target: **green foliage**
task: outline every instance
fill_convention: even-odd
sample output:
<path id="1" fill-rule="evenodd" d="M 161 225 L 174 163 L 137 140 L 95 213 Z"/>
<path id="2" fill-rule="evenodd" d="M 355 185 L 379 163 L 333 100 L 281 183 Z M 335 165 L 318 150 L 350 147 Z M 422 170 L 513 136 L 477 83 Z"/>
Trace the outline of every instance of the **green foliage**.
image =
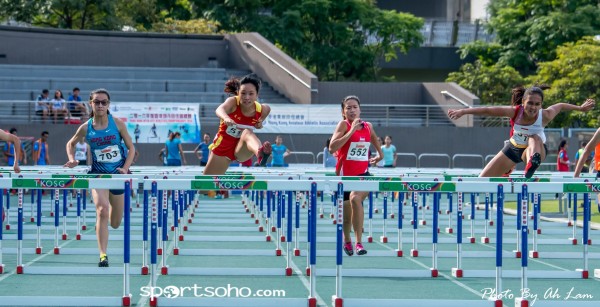
<path id="1" fill-rule="evenodd" d="M 539 63 L 538 75 L 528 77 L 529 83 L 542 83 L 550 85 L 551 89 L 546 91 L 545 101 L 550 104 L 558 102 L 567 102 L 580 105 L 586 98 L 600 99 L 600 93 L 600 48 L 600 40 L 589 37 L 585 37 L 577 42 L 564 44 L 556 49 L 557 58 L 547 62 Z M 600 122 L 598 104 L 595 109 L 587 113 L 573 112 L 563 113 L 550 124 L 554 127 L 563 127 L 576 126 L 597 127 Z"/>
<path id="2" fill-rule="evenodd" d="M 200 10 L 205 10 L 205 17 L 218 21 L 225 31 L 235 31 L 258 32 L 277 45 L 316 74 L 320 80 L 357 80 L 364 81 L 377 79 L 379 58 L 383 57 L 388 61 L 396 57 L 396 52 L 406 53 L 410 48 L 418 46 L 423 40 L 419 31 L 423 24 L 422 20 L 409 14 L 380 10 L 375 6 L 373 1 L 357 0 L 307 0 L 303 1 L 287 0 L 209 0 L 195 2 Z"/>
<path id="3" fill-rule="evenodd" d="M 472 54 L 481 59 L 486 63 L 494 63 L 498 61 L 504 65 L 509 65 L 527 74 L 533 73 L 538 62 L 553 60 L 556 56 L 555 49 L 564 43 L 576 41 L 584 36 L 597 34 L 600 30 L 600 7 L 597 0 L 490 0 L 488 8 L 491 17 L 487 26 L 488 30 L 496 35 L 496 45 L 485 48 L 482 43 L 470 44 L 461 48 L 463 54 Z M 500 55 L 495 51 L 499 45 L 501 49 Z M 485 53 L 481 51 L 490 50 L 494 52 Z"/>
<path id="4" fill-rule="evenodd" d="M 447 82 L 454 82 L 473 93 L 481 99 L 481 104 L 510 105 L 511 97 L 511 89 L 518 85 L 523 84 L 524 79 L 515 69 L 509 66 L 504 66 L 499 64 L 491 65 L 485 65 L 479 59 L 474 63 L 468 63 L 462 66 L 459 72 L 454 72 L 450 73 Z"/>
<path id="5" fill-rule="evenodd" d="M 194 19 L 185 21 L 179 20 L 175 20 L 171 18 L 167 18 L 162 22 L 154 23 L 151 30 L 154 32 L 165 33 L 190 34 L 224 34 L 224 31 L 218 31 L 219 24 L 215 22 L 210 21 L 203 19 Z"/>

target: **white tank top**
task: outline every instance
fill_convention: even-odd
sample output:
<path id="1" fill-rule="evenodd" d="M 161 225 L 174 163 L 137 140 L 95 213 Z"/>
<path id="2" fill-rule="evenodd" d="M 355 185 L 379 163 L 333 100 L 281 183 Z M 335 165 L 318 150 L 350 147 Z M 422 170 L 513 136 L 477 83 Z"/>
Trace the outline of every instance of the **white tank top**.
<path id="1" fill-rule="evenodd" d="M 522 108 L 519 115 L 518 114 L 513 127 L 513 134 L 510 140 L 514 146 L 519 148 L 523 148 L 527 147 L 528 143 L 528 136 L 538 135 L 541 139 L 544 144 L 546 139 L 542 122 L 543 122 L 543 118 L 542 109 L 540 109 L 536 120 L 532 125 L 521 125 L 516 123 L 522 114 Z"/>
<path id="2" fill-rule="evenodd" d="M 75 159 L 78 160 L 86 160 L 87 158 L 87 143 L 80 143 L 78 142 L 75 147 Z"/>

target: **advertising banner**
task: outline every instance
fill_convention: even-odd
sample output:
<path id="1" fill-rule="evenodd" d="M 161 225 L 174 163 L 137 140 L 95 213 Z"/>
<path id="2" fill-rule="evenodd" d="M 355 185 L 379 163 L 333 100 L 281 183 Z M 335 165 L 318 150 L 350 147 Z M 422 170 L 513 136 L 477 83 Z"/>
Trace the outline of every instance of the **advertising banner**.
<path id="1" fill-rule="evenodd" d="M 296 134 L 332 134 L 338 122 L 342 119 L 341 114 L 341 109 L 340 105 L 295 105 L 269 104 L 271 111 L 265 122 L 263 129 L 256 130 L 257 133 L 273 133 Z"/>

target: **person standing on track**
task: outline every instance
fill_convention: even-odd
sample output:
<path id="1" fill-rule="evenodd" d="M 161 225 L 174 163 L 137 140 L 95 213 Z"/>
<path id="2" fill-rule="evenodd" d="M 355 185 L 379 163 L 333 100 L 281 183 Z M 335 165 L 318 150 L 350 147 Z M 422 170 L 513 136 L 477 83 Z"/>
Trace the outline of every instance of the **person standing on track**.
<path id="1" fill-rule="evenodd" d="M 372 175 L 368 171 L 369 164 L 375 165 L 384 158 L 380 143 L 373 127 L 371 123 L 362 121 L 360 118 L 361 111 L 359 98 L 355 96 L 348 96 L 342 100 L 342 115 L 343 119 L 337 125 L 330 142 L 329 147 L 330 153 L 337 152 L 337 157 L 336 174 L 339 176 L 368 176 Z M 362 244 L 362 238 L 364 218 L 363 202 L 370 192 L 358 191 L 344 192 L 343 198 L 344 202 L 344 217 L 343 221 L 344 243 L 343 249 L 348 256 L 352 256 L 354 253 L 350 232 L 353 227 L 354 230 L 356 242 L 355 248 L 358 255 L 363 255 L 367 253 Z M 379 155 L 369 159 L 369 148 L 372 144 Z"/>
<path id="2" fill-rule="evenodd" d="M 91 92 L 89 100 L 92 110 L 89 120 L 80 126 L 75 134 L 68 142 L 66 147 L 68 162 L 63 165 L 72 169 L 80 163 L 75 157 L 75 147 L 79 139 L 85 138 L 89 145 L 92 159 L 91 174 L 128 174 L 135 155 L 135 148 L 126 126 L 121 120 L 112 116 L 109 111 L 110 101 L 110 93 L 105 89 L 98 89 Z M 96 231 L 100 256 L 99 267 L 109 267 L 109 261 L 106 253 L 108 242 L 108 220 L 113 229 L 119 228 L 123 215 L 124 199 L 124 189 L 115 190 L 93 189 L 92 193 L 96 208 Z M 123 141 L 128 150 L 126 155 L 122 143 Z"/>
<path id="3" fill-rule="evenodd" d="M 534 86 L 529 88 L 520 87 L 513 89 L 512 98 L 512 106 L 481 107 L 462 109 L 448 109 L 448 115 L 450 119 L 455 120 L 467 114 L 484 116 L 509 117 L 511 125 L 510 139 L 499 153 L 488 163 L 479 176 L 484 177 L 501 177 L 520 162 L 526 162 L 525 177 L 530 179 L 546 157 L 547 149 L 545 144 L 546 140 L 544 129 L 560 112 L 576 110 L 586 112 L 592 109 L 596 102 L 592 99 L 588 99 L 580 106 L 564 103 L 557 103 L 545 109 L 542 108 L 543 98 L 543 91 L 541 87 Z"/>
<path id="4" fill-rule="evenodd" d="M 266 140 L 263 145 L 252 129 L 240 128 L 240 125 L 249 126 L 260 130 L 263 126 L 263 122 L 270 113 L 270 107 L 257 101 L 261 85 L 261 81 L 253 73 L 240 79 L 232 78 L 225 83 L 225 92 L 234 95 L 226 99 L 216 110 L 216 115 L 221 119 L 218 131 L 213 142 L 210 146 L 211 153 L 204 169 L 203 175 L 220 175 L 225 173 L 232 161 L 245 161 L 256 155 L 260 166 L 264 167 L 271 152 L 271 144 Z"/>

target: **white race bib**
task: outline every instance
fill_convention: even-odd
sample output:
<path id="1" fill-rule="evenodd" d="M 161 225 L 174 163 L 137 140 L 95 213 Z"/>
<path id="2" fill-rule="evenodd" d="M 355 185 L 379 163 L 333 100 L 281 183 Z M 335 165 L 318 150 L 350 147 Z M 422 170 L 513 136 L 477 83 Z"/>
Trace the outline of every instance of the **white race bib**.
<path id="1" fill-rule="evenodd" d="M 106 147 L 102 149 L 98 149 L 94 150 L 94 154 L 96 158 L 96 161 L 100 163 L 112 163 L 119 162 L 122 158 L 119 146 L 117 145 L 112 145 Z"/>
<path id="2" fill-rule="evenodd" d="M 516 144 L 521 145 L 527 145 L 528 143 L 528 139 L 529 135 L 525 134 L 518 133 L 514 133 L 512 137 Z"/>
<path id="3" fill-rule="evenodd" d="M 226 130 L 226 133 L 231 136 L 235 138 L 240 138 L 241 134 L 243 130 L 244 129 L 239 129 L 238 127 L 234 126 L 228 126 Z"/>
<path id="4" fill-rule="evenodd" d="M 368 154 L 370 143 L 371 142 L 352 142 L 349 147 L 349 148 L 346 160 L 361 161 L 368 161 Z"/>

